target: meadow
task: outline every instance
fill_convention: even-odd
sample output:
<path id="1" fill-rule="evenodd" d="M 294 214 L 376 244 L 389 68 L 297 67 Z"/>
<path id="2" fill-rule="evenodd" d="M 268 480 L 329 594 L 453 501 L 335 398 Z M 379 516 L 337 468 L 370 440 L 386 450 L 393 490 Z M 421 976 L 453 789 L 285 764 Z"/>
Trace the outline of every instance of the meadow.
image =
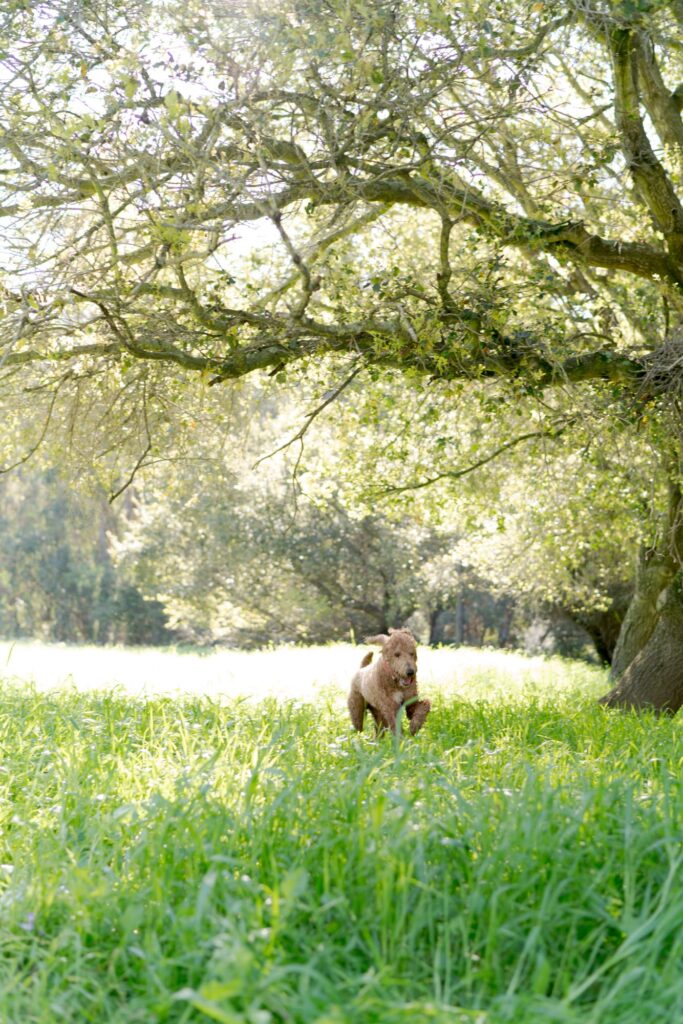
<path id="1" fill-rule="evenodd" d="M 61 1022 L 284 1024 L 504 1024 L 646 1024 L 683 1017 L 683 797 L 679 780 L 683 758 L 683 730 L 679 720 L 611 713 L 594 702 L 606 686 L 604 672 L 583 664 L 487 651 L 424 651 L 422 689 L 434 709 L 419 737 L 399 740 L 351 733 L 342 692 L 359 652 L 349 647 L 256 654 L 90 651 L 2 644 L 0 702 L 0 1021 L 16 1024 Z"/>

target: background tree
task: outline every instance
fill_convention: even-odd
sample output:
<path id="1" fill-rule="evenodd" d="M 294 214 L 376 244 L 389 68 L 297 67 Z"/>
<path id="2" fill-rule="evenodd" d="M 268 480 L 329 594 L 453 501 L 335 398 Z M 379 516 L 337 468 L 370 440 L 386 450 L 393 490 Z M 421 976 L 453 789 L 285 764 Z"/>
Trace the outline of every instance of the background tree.
<path id="1" fill-rule="evenodd" d="M 98 497 L 74 493 L 54 472 L 37 471 L 0 477 L 0 635 L 11 637 L 36 637 L 57 642 L 149 644 L 165 644 L 174 639 L 161 603 L 145 598 L 136 586 L 118 574 L 111 558 L 110 539 L 123 527 L 128 511 L 125 507 L 115 512 L 101 493 Z"/>
<path id="2" fill-rule="evenodd" d="M 681 5 L 650 0 L 495 5 L 466 3 L 448 10 L 427 2 L 374 4 L 304 0 L 264 5 L 135 4 L 123 0 L 115 5 L 12 6 L 4 15 L 2 208 L 9 226 L 2 364 L 9 424 L 19 394 L 32 396 L 37 423 L 32 440 L 7 434 L 8 464 L 25 457 L 55 429 L 91 439 L 103 436 L 130 462 L 114 491 L 178 440 L 173 415 L 194 373 L 200 390 L 265 370 L 281 380 L 308 374 L 325 385 L 318 412 L 343 392 L 369 388 L 380 373 L 399 370 L 386 416 L 411 392 L 429 405 L 431 380 L 438 416 L 460 381 L 474 394 L 535 418 L 533 428 L 505 438 L 475 463 L 506 447 L 556 440 L 579 415 L 647 431 L 668 484 L 658 532 L 643 554 L 614 659 L 621 676 L 610 702 L 676 708 L 683 700 L 680 420 L 683 211 L 678 185 L 683 151 Z M 447 448 L 420 455 L 430 465 L 448 461 Z M 269 226 L 250 236 L 249 225 Z"/>
<path id="3" fill-rule="evenodd" d="M 141 493 L 135 512 L 113 547 L 117 571 L 163 603 L 176 627 L 186 638 L 201 642 L 223 641 L 248 647 L 280 642 L 324 643 L 341 639 L 355 640 L 411 621 L 423 642 L 507 643 L 512 633 L 512 600 L 504 602 L 509 609 L 504 626 L 495 631 L 497 604 L 486 585 L 456 561 L 454 534 L 408 518 L 398 522 L 364 513 L 352 515 L 335 499 L 319 501 L 299 495 L 295 504 L 289 486 L 274 472 L 254 478 L 226 469 L 198 485 L 196 469 L 183 463 L 166 470 L 164 487 L 158 479 Z"/>

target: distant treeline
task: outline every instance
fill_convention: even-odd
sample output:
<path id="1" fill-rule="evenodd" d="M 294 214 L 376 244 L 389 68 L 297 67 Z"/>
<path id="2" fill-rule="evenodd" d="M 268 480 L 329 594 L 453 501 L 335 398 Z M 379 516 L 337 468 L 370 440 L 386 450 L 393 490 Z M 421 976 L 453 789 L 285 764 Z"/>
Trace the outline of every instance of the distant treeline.
<path id="1" fill-rule="evenodd" d="M 145 598 L 135 584 L 122 578 L 111 557 L 109 535 L 118 529 L 121 513 L 115 514 L 105 499 L 81 496 L 59 480 L 55 472 L 39 474 L 10 474 L 2 479 L 0 495 L 0 634 L 13 638 L 31 637 L 60 642 L 103 644 L 167 644 L 175 638 L 161 602 Z"/>
<path id="2" fill-rule="evenodd" d="M 314 643 L 353 639 L 409 623 L 424 643 L 506 647 L 541 646 L 574 655 L 596 654 L 608 661 L 614 637 L 605 636 L 605 623 L 580 622 L 561 609 L 546 609 L 543 621 L 509 594 L 496 593 L 464 567 L 449 561 L 450 537 L 373 517 L 354 519 L 333 502 L 324 509 L 303 507 L 295 519 L 285 517 L 276 499 L 232 505 L 228 494 L 224 508 L 209 502 L 177 510 L 154 501 L 149 510 L 131 490 L 113 508 L 105 498 L 80 493 L 63 482 L 55 472 L 9 474 L 0 481 L 0 635 L 9 638 L 33 637 L 51 641 L 94 644 L 161 645 L 180 642 L 258 647 L 274 643 Z"/>

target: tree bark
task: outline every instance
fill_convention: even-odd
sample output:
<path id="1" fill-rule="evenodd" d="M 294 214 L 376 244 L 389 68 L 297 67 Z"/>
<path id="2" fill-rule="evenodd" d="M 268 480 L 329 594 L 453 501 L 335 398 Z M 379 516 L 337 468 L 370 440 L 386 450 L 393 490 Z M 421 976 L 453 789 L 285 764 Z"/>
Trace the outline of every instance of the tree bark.
<path id="1" fill-rule="evenodd" d="M 659 555 L 642 552 L 637 567 L 634 593 L 625 615 L 611 661 L 613 678 L 618 679 L 647 644 L 654 631 L 660 616 L 667 588 L 675 577 L 676 567 L 670 558 Z"/>
<path id="2" fill-rule="evenodd" d="M 558 619 L 560 623 L 565 620 L 584 631 L 594 646 L 597 655 L 603 665 L 612 666 L 617 644 L 622 633 L 626 614 L 632 601 L 632 594 L 627 594 L 626 589 L 620 587 L 613 590 L 610 595 L 611 599 L 610 605 L 604 609 L 581 610 L 567 609 L 560 605 L 551 609 L 551 619 Z"/>
<path id="3" fill-rule="evenodd" d="M 681 457 L 679 453 L 670 465 L 668 512 L 657 549 L 641 553 L 637 569 L 635 593 L 625 617 L 612 664 L 612 674 L 616 681 L 612 690 L 600 700 L 606 706 L 632 709 L 649 708 L 658 712 L 675 713 L 683 704 L 683 496 L 681 488 Z"/>
<path id="4" fill-rule="evenodd" d="M 683 581 L 679 578 L 667 593 L 665 602 L 651 635 L 641 650 L 630 663 L 614 687 L 600 702 L 608 706 L 629 709 L 647 709 L 674 714 L 683 704 L 683 596 L 682 587 Z"/>
<path id="5" fill-rule="evenodd" d="M 463 593 L 459 592 L 456 600 L 455 619 L 455 624 L 454 643 L 460 647 L 464 642 L 465 618 L 465 606 L 462 594 Z"/>

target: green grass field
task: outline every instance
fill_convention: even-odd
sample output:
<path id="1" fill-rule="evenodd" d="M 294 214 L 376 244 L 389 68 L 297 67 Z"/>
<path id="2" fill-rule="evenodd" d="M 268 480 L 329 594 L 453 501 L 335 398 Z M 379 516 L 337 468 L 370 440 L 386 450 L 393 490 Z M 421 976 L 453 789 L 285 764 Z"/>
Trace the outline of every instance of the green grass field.
<path id="1" fill-rule="evenodd" d="M 349 648 L 243 655 L 228 682 L 230 654 L 196 656 L 141 652 L 137 678 L 115 666 L 116 653 L 63 652 L 70 671 L 53 690 L 57 652 L 37 648 L 32 687 L 18 681 L 21 650 L 5 648 L 0 656 L 8 681 L 1 687 L 0 1018 L 1 1022 L 178 1022 L 364 1024 L 371 1022 L 646 1024 L 683 1018 L 683 732 L 680 722 L 606 712 L 593 699 L 605 686 L 603 673 L 583 665 L 483 652 L 434 652 L 423 660 L 423 692 L 433 700 L 433 712 L 419 737 L 376 741 L 350 733 L 337 675 L 359 655 Z M 285 700 L 262 695 L 275 671 Z M 81 656 L 89 664 L 94 684 L 114 689 L 88 690 Z M 171 697 L 186 677 L 192 696 Z"/>

